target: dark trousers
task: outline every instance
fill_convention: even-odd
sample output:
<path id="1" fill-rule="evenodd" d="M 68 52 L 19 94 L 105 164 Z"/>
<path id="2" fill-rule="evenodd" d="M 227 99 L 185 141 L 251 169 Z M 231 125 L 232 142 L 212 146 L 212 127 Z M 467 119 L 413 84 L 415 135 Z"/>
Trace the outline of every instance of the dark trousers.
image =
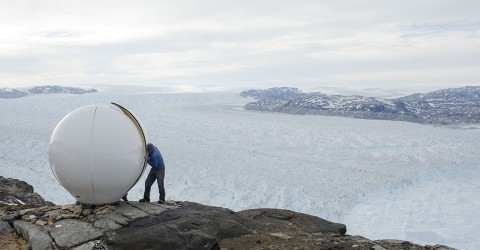
<path id="1" fill-rule="evenodd" d="M 145 182 L 145 186 L 144 199 L 150 200 L 150 195 L 151 187 L 155 181 L 156 180 L 157 182 L 160 195 L 160 199 L 161 201 L 165 201 L 165 190 L 164 186 L 165 168 L 151 168 L 150 172 L 149 173 Z"/>

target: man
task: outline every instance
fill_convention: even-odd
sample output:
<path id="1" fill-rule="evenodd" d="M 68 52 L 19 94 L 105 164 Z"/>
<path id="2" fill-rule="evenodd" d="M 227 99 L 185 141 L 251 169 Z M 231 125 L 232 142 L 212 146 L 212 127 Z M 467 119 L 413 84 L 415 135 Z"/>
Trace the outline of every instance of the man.
<path id="1" fill-rule="evenodd" d="M 156 179 L 160 195 L 159 204 L 163 204 L 165 201 L 165 190 L 164 185 L 165 169 L 165 165 L 161 154 L 157 147 L 150 143 L 147 143 L 147 154 L 146 158 L 148 163 L 151 167 L 150 171 L 145 182 L 145 186 L 144 197 L 138 201 L 141 202 L 150 202 L 150 193 L 151 187 Z"/>

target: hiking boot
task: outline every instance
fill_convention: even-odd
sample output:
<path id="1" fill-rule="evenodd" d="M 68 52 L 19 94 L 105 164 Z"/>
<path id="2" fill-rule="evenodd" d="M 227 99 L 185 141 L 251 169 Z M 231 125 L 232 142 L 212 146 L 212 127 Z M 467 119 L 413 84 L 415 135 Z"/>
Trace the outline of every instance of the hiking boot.
<path id="1" fill-rule="evenodd" d="M 158 204 L 164 204 L 166 202 L 164 200 L 160 200 L 159 199 Z"/>
<path id="2" fill-rule="evenodd" d="M 150 202 L 150 199 L 143 198 L 138 201 L 141 203 Z"/>

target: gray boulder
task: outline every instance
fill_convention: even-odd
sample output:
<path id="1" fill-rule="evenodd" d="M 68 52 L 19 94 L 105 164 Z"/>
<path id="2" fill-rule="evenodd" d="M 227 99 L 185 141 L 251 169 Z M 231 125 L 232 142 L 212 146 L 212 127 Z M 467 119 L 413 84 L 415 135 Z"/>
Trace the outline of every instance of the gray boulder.
<path id="1" fill-rule="evenodd" d="M 3 220 L 0 220 L 0 235 L 7 233 L 9 233 L 13 231 L 13 230 L 9 224 L 9 223 Z"/>
<path id="2" fill-rule="evenodd" d="M 53 227 L 49 229 L 50 235 L 59 247 L 64 248 L 70 248 L 81 244 L 90 241 L 97 239 L 103 234 L 101 230 L 95 228 L 89 223 L 81 221 L 70 219 L 64 219 L 66 220 L 57 221 Z"/>
<path id="3" fill-rule="evenodd" d="M 17 220 L 13 222 L 15 230 L 20 234 L 28 241 L 29 245 L 33 250 L 40 249 L 53 249 L 52 244 L 52 240 L 49 235 L 47 231 L 43 230 L 43 228 L 29 222 L 21 220 Z"/>

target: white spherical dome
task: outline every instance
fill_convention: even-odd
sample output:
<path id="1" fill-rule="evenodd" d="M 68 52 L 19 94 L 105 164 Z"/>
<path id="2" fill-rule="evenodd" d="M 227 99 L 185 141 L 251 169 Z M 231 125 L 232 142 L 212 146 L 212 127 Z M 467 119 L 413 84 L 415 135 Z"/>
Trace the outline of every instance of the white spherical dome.
<path id="1" fill-rule="evenodd" d="M 89 204 L 100 204 L 118 202 L 138 180 L 144 171 L 146 164 L 145 158 L 146 152 L 146 137 L 143 128 L 136 118 L 128 110 L 113 102 L 112 105 L 96 105 L 86 106 L 73 111 L 63 118 L 56 127 L 51 137 L 49 148 L 49 159 L 52 170 L 57 179 L 68 192 L 79 202 Z"/>

